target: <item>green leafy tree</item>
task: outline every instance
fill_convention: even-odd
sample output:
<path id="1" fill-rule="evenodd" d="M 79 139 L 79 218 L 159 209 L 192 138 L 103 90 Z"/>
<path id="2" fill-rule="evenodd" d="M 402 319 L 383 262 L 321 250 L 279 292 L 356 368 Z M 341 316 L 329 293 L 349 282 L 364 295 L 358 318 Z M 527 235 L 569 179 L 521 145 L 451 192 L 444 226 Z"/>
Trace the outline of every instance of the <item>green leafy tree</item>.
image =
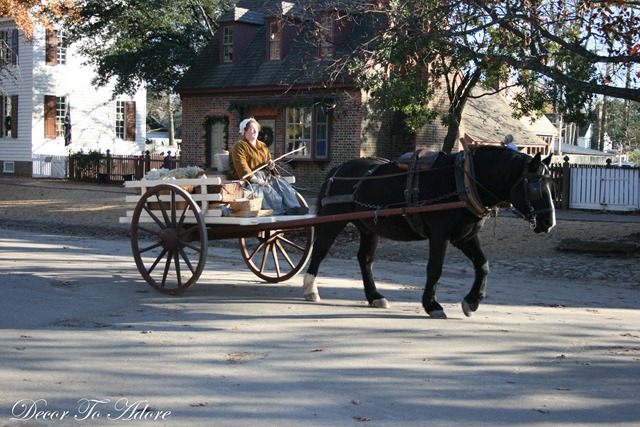
<path id="1" fill-rule="evenodd" d="M 355 79 L 383 105 L 406 114 L 408 124 L 415 129 L 425 120 L 433 117 L 434 112 L 423 106 L 440 87 L 447 92 L 449 105 L 443 120 L 449 129 L 442 150 L 450 152 L 456 141 L 463 109 L 468 98 L 499 91 L 512 86 L 518 86 L 513 105 L 520 114 L 535 114 L 551 106 L 568 120 L 581 122 L 595 95 L 635 100 L 640 99 L 640 67 L 640 4 L 623 0 L 593 2 L 573 0 L 561 2 L 550 0 L 376 0 L 358 2 L 361 11 L 353 16 L 373 16 L 380 28 L 376 35 L 355 49 L 349 59 Z"/>
<path id="2" fill-rule="evenodd" d="M 615 99 L 608 99 L 602 102 L 602 113 L 594 134 L 602 137 L 603 140 L 605 135 L 611 140 L 612 148 L 624 152 L 628 152 L 640 149 L 640 102 L 633 102 L 625 100 Z M 596 139 L 598 145 L 592 148 L 601 149 L 602 142 Z"/>

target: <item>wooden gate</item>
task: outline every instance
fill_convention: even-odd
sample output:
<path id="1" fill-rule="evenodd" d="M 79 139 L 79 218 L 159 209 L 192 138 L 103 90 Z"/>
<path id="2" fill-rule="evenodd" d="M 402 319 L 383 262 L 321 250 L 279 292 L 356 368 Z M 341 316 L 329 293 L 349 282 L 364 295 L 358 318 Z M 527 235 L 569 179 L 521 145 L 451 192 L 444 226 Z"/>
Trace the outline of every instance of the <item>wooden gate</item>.
<path id="1" fill-rule="evenodd" d="M 606 210 L 615 211 L 634 211 L 640 209 L 640 169 L 633 169 L 598 167 L 570 167 L 570 197 L 569 208 L 574 209 Z"/>

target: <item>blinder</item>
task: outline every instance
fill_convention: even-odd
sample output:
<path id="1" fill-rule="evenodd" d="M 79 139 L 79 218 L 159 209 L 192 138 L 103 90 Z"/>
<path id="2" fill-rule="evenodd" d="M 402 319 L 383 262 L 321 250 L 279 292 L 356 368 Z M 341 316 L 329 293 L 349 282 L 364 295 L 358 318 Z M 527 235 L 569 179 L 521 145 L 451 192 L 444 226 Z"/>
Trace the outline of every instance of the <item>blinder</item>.
<path id="1" fill-rule="evenodd" d="M 529 200 L 534 201 L 541 200 L 543 197 L 543 180 L 551 177 L 547 175 L 542 175 L 526 174 L 528 175 L 532 175 L 536 181 L 531 182 L 529 177 L 525 177 L 524 181 L 525 189 L 527 196 Z"/>
<path id="2" fill-rule="evenodd" d="M 524 192 L 524 200 L 528 208 L 528 212 L 521 214 L 529 221 L 532 228 L 536 228 L 537 219 L 537 215 L 551 211 L 553 208 L 535 209 L 532 203 L 544 199 L 544 189 L 545 181 L 550 181 L 552 178 L 547 169 L 543 164 L 543 169 L 542 173 L 526 172 L 514 186 L 512 190 L 513 192 L 518 186 L 521 181 Z"/>

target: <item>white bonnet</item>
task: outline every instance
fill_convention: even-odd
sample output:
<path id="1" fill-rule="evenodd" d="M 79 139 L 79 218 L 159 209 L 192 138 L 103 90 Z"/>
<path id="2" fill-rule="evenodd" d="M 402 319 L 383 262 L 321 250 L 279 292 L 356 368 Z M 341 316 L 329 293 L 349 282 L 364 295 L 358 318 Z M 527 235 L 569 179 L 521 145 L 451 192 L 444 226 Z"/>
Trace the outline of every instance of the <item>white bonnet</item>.
<path id="1" fill-rule="evenodd" d="M 245 118 L 247 119 L 242 120 L 239 125 L 239 134 L 242 135 L 244 134 L 244 131 L 247 125 L 250 121 L 252 119 L 248 118 Z"/>

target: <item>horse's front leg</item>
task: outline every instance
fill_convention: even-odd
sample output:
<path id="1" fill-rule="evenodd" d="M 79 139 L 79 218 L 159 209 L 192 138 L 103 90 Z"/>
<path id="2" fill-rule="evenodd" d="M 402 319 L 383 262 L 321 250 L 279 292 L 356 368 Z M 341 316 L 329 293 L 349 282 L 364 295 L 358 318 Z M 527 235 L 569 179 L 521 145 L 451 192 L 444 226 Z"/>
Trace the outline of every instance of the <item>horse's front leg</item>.
<path id="1" fill-rule="evenodd" d="M 375 254 L 379 240 L 379 236 L 367 230 L 363 227 L 358 227 L 360 231 L 360 245 L 358 253 L 358 260 L 362 276 L 365 294 L 367 300 L 370 306 L 378 308 L 389 308 L 389 304 L 386 298 L 378 292 L 373 276 L 372 269 L 373 262 L 375 261 Z"/>
<path id="2" fill-rule="evenodd" d="M 472 262 L 474 266 L 475 276 L 472 288 L 462 301 L 462 310 L 467 317 L 470 317 L 479 307 L 480 302 L 484 299 L 487 279 L 489 272 L 489 263 L 482 250 L 478 236 L 464 242 L 455 244 Z"/>
<path id="3" fill-rule="evenodd" d="M 313 244 L 313 248 L 310 262 L 303 280 L 303 292 L 304 298 L 308 301 L 320 301 L 320 296 L 317 288 L 316 281 L 317 276 L 321 262 L 326 256 L 336 238 L 348 222 L 334 222 L 327 224 L 319 224 L 315 226 L 315 240 Z"/>
<path id="4" fill-rule="evenodd" d="M 436 297 L 437 289 L 437 283 L 442 273 L 442 268 L 449 243 L 449 239 L 432 237 L 429 242 L 429 257 L 427 267 L 427 278 L 424 292 L 422 298 L 422 304 L 425 310 L 430 317 L 440 319 L 446 319 L 447 317 L 442 306 L 438 302 Z"/>

